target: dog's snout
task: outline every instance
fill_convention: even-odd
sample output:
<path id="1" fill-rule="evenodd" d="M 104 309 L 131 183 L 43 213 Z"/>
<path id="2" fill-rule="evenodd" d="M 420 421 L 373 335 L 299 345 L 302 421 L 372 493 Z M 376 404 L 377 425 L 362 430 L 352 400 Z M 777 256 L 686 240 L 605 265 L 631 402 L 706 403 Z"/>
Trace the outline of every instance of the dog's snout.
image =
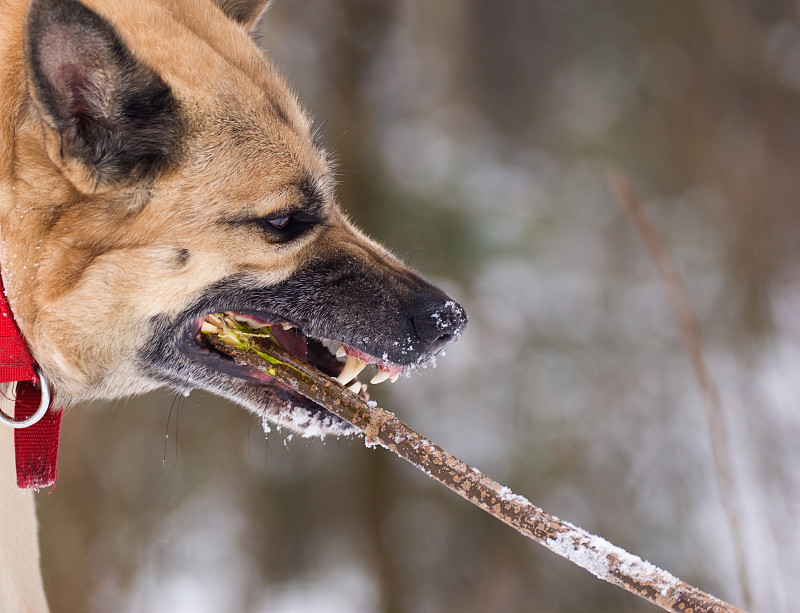
<path id="1" fill-rule="evenodd" d="M 467 323 L 467 316 L 462 306 L 454 301 L 446 297 L 438 297 L 424 301 L 413 313 L 411 317 L 412 324 L 418 337 L 428 345 L 428 352 L 435 353 L 442 349 L 460 335 Z"/>

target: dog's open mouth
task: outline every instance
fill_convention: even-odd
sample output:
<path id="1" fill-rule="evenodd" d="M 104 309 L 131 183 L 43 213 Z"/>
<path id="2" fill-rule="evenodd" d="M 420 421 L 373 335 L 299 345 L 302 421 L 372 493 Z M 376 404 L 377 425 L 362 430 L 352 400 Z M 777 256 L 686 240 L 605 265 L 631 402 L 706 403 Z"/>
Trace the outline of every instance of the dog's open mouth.
<path id="1" fill-rule="evenodd" d="M 175 318 L 153 321 L 152 342 L 147 344 L 141 359 L 160 381 L 174 385 L 178 390 L 204 389 L 239 403 L 262 416 L 266 430 L 269 424 L 284 427 L 305 437 L 355 433 L 354 427 L 300 393 L 290 375 L 277 377 L 255 366 L 243 365 L 248 360 L 233 360 L 220 341 L 239 351 L 254 353 L 250 348 L 275 346 L 287 357 L 312 367 L 342 386 L 342 394 L 355 393 L 366 400 L 368 387 L 435 364 L 435 357 L 449 343 L 457 338 L 467 321 L 462 307 L 437 290 L 400 301 L 392 294 L 369 286 L 369 315 L 352 316 L 357 306 L 326 292 L 333 282 L 312 283 L 301 274 L 280 286 L 256 291 L 230 280 L 206 290 L 200 298 Z M 222 336 L 226 332 L 244 335 L 243 345 L 227 342 Z M 340 290 L 350 297 L 349 285 L 335 276 Z M 337 308 L 329 308 L 335 300 Z M 302 291 L 295 286 L 302 282 Z M 310 282 L 313 291 L 306 290 Z"/>
<path id="2" fill-rule="evenodd" d="M 295 391 L 268 374 L 246 365 L 239 364 L 227 355 L 215 349 L 207 339 L 210 334 L 225 335 L 227 330 L 250 331 L 253 335 L 268 336 L 297 358 L 321 371 L 363 398 L 368 399 L 367 388 L 368 384 L 377 384 L 388 380 L 394 383 L 402 373 L 405 368 L 386 359 L 369 355 L 362 351 L 331 339 L 320 339 L 305 335 L 300 328 L 294 324 L 269 317 L 261 313 L 226 311 L 195 319 L 192 328 L 194 358 L 215 370 L 230 376 L 277 388 L 282 394 L 301 404 L 310 402 Z M 325 411 L 322 407 L 315 405 L 318 410 Z"/>

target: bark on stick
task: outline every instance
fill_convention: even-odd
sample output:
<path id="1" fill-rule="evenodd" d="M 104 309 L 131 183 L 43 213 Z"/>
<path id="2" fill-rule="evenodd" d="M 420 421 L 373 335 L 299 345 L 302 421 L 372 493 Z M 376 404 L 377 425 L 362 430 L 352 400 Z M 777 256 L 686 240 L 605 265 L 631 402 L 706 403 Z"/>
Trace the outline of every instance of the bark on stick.
<path id="1" fill-rule="evenodd" d="M 364 435 L 368 446 L 380 446 L 393 452 L 451 490 L 518 531 L 603 580 L 618 586 L 647 600 L 665 610 L 680 613 L 744 613 L 744 611 L 683 582 L 669 573 L 582 529 L 547 513 L 524 498 L 456 458 L 399 420 L 391 413 L 349 391 L 333 379 L 298 359 L 267 337 L 241 335 L 232 331 L 225 341 L 213 333 L 207 336 L 213 345 L 239 362 L 262 370 L 344 420 L 356 426 Z"/>

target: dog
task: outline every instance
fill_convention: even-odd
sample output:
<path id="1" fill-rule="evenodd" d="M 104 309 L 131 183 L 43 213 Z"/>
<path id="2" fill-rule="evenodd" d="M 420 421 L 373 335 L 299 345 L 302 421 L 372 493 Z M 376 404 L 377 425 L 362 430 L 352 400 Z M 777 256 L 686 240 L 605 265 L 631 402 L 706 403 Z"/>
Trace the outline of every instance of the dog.
<path id="1" fill-rule="evenodd" d="M 60 408 L 91 400 L 119 398 L 166 386 L 182 392 L 201 388 L 235 401 L 273 423 L 306 434 L 351 432 L 350 426 L 267 375 L 235 364 L 205 343 L 201 331 L 208 315 L 222 311 L 255 327 L 271 324 L 274 335 L 287 349 L 357 391 L 357 375 L 368 363 L 376 366 L 375 382 L 425 363 L 460 335 L 468 320 L 461 306 L 351 224 L 334 199 L 335 173 L 306 116 L 285 83 L 253 42 L 252 33 L 269 0 L 6 0 L 0 3 L 0 270 L 13 317 Z M 15 491 L 10 430 L 0 424 L 0 517 L 0 612 L 47 611 L 39 570 L 32 494 Z"/>

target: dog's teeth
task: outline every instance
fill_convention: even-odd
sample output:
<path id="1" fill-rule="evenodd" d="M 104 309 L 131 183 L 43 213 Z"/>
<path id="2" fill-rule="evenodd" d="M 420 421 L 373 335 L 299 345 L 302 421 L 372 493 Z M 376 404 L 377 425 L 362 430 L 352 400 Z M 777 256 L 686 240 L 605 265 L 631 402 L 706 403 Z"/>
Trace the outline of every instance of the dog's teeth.
<path id="1" fill-rule="evenodd" d="M 357 394 L 361 391 L 362 387 L 362 383 L 360 381 L 356 380 L 353 384 L 347 387 L 347 389 L 356 394 Z"/>
<path id="2" fill-rule="evenodd" d="M 340 345 L 336 351 L 335 353 L 335 357 L 339 358 L 343 358 L 347 356 L 346 351 L 344 348 L 344 346 Z"/>
<path id="3" fill-rule="evenodd" d="M 390 379 L 389 379 L 391 383 L 395 383 L 399 378 L 400 377 L 400 373 L 398 373 L 390 377 Z"/>
<path id="4" fill-rule="evenodd" d="M 369 383 L 372 384 L 378 384 L 390 379 L 391 375 L 388 371 L 379 368 L 374 376 Z"/>
<path id="5" fill-rule="evenodd" d="M 201 332 L 208 333 L 219 333 L 219 328 L 208 321 L 204 320 L 201 326 Z"/>
<path id="6" fill-rule="evenodd" d="M 351 381 L 366 367 L 366 363 L 360 360 L 354 356 L 348 355 L 346 359 L 345 364 L 341 372 L 335 380 L 344 385 Z"/>
<path id="7" fill-rule="evenodd" d="M 357 376 L 367 365 L 367 363 L 358 359 L 356 359 L 355 372 L 355 376 Z"/>
<path id="8" fill-rule="evenodd" d="M 221 328 L 225 327 L 224 320 L 216 314 L 210 314 L 205 317 L 205 321 L 207 321 L 216 327 Z"/>
<path id="9" fill-rule="evenodd" d="M 285 332 L 286 331 L 293 329 L 295 326 L 291 324 L 285 323 L 282 324 L 282 328 Z"/>

